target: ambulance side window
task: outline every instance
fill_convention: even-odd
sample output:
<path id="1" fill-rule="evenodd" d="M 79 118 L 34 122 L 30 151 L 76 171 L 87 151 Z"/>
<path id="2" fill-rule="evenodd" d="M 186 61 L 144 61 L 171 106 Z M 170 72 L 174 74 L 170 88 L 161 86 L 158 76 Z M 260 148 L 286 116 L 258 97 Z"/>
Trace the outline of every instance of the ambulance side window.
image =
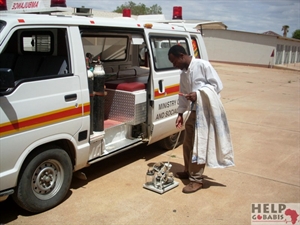
<path id="1" fill-rule="evenodd" d="M 82 35 L 82 39 L 84 50 L 84 51 L 89 53 L 92 55 L 92 59 L 96 61 L 97 61 L 98 57 L 100 57 L 101 62 L 120 61 L 124 61 L 127 57 L 126 53 L 128 50 L 128 46 L 127 45 L 128 41 L 128 37 L 124 36 L 105 36 L 98 34 L 84 34 Z"/>
<path id="2" fill-rule="evenodd" d="M 26 29 L 20 29 L 15 31 L 10 38 L 0 56 L 0 68 L 8 68 L 12 70 L 14 75 L 15 86 L 23 82 L 31 81 L 41 79 L 49 79 L 68 74 L 71 75 L 69 68 L 68 51 L 66 29 L 64 28 L 53 28 L 45 29 L 30 28 Z"/>
<path id="3" fill-rule="evenodd" d="M 156 71 L 157 70 L 165 70 L 174 68 L 172 63 L 169 61 L 168 56 L 168 52 L 170 48 L 174 45 L 179 45 L 183 46 L 186 50 L 188 54 L 190 54 L 187 40 L 186 39 L 181 37 L 177 38 L 173 37 L 150 37 L 151 47 L 153 54 L 153 59 Z"/>
<path id="4" fill-rule="evenodd" d="M 53 47 L 54 41 L 54 37 L 52 32 L 48 31 L 23 31 L 25 32 L 21 32 L 21 40 L 20 47 L 22 54 L 30 52 L 52 54 L 54 49 Z"/>

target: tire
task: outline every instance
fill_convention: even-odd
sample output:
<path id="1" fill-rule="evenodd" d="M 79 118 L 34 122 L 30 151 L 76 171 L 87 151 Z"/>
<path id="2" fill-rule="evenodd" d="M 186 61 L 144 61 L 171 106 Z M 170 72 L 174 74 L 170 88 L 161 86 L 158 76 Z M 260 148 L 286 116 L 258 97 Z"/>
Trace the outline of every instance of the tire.
<path id="1" fill-rule="evenodd" d="M 13 196 L 14 201 L 21 207 L 28 211 L 36 213 L 42 212 L 54 207 L 61 203 L 69 190 L 72 178 L 72 163 L 68 154 L 64 150 L 54 146 L 29 158 L 22 173 L 20 175 L 18 185 Z"/>
<path id="2" fill-rule="evenodd" d="M 181 133 L 179 132 L 167 137 L 163 139 L 158 142 L 158 145 L 165 150 L 172 150 L 172 149 L 177 147 L 183 143 L 184 133 L 184 131 L 181 131 Z M 178 140 L 178 141 L 177 145 L 176 143 L 178 136 L 179 134 L 180 136 Z"/>

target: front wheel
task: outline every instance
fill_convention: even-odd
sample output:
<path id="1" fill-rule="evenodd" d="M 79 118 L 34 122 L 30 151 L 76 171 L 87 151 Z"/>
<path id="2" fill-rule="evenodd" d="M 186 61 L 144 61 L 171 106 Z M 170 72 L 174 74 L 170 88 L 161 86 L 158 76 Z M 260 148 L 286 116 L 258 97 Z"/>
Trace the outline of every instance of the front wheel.
<path id="1" fill-rule="evenodd" d="M 165 150 L 172 150 L 172 149 L 177 147 L 183 143 L 184 135 L 185 131 L 183 129 L 182 131 L 169 136 L 163 139 L 158 142 L 158 145 Z M 178 142 L 177 143 L 177 138 L 178 138 Z M 179 139 L 178 137 L 180 135 Z"/>
<path id="2" fill-rule="evenodd" d="M 28 158 L 27 164 L 22 173 L 19 180 L 18 185 L 13 196 L 16 203 L 23 208 L 28 211 L 36 213 L 44 211 L 54 207 L 63 201 L 69 189 L 72 178 L 72 164 L 69 155 L 64 150 L 57 147 L 53 147 Z"/>

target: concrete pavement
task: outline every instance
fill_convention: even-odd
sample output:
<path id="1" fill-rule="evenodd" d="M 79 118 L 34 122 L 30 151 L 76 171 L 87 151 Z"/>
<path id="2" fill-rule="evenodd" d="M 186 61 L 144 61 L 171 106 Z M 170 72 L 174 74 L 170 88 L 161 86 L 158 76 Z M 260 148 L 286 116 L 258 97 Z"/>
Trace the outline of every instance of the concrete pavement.
<path id="1" fill-rule="evenodd" d="M 285 69 L 289 70 L 300 71 L 300 63 L 293 63 L 293 64 L 277 65 L 274 66 L 274 68 Z"/>
<path id="2" fill-rule="evenodd" d="M 172 151 L 164 152 L 156 146 L 140 146 L 93 165 L 85 169 L 88 180 L 84 181 L 74 177 L 68 198 L 64 202 L 55 208 L 43 213 L 35 215 L 26 212 L 18 207 L 10 200 L 0 203 L 0 223 L 7 224 L 73 224 L 118 224 L 122 225 L 147 224 L 189 224 L 193 225 L 204 224 L 227 225 L 238 224 L 251 224 L 251 203 L 300 203 L 300 70 L 292 70 L 213 63 L 224 84 L 224 89 L 221 94 L 222 101 L 226 110 L 234 147 L 236 167 L 224 169 L 205 168 L 205 178 L 204 189 L 192 194 L 182 194 L 182 188 L 189 182 L 185 180 L 179 180 L 179 186 L 161 195 L 143 188 L 145 181 L 145 176 L 148 166 L 157 162 L 170 160 L 173 172 L 183 170 L 182 146 L 180 146 Z"/>

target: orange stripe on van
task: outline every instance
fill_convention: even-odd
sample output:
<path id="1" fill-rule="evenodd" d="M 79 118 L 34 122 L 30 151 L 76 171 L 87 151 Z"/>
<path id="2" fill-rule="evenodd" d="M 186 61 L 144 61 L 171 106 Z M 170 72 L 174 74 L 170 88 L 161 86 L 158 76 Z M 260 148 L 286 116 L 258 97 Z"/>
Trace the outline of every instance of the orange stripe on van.
<path id="1" fill-rule="evenodd" d="M 155 91 L 154 95 L 155 99 L 161 98 L 169 96 L 175 95 L 179 93 L 179 84 L 175 84 L 175 85 L 168 86 L 165 88 L 165 92 L 164 93 L 160 93 L 158 89 L 155 89 Z"/>
<path id="2" fill-rule="evenodd" d="M 87 103 L 86 104 L 75 107 L 74 106 L 61 109 L 41 114 L 25 118 L 19 120 L 11 121 L 6 123 L 0 124 L 0 137 L 6 136 L 9 135 L 16 133 L 25 131 L 37 128 L 56 123 L 76 118 L 81 117 L 84 115 L 89 115 L 90 111 L 90 105 L 91 104 Z"/>

